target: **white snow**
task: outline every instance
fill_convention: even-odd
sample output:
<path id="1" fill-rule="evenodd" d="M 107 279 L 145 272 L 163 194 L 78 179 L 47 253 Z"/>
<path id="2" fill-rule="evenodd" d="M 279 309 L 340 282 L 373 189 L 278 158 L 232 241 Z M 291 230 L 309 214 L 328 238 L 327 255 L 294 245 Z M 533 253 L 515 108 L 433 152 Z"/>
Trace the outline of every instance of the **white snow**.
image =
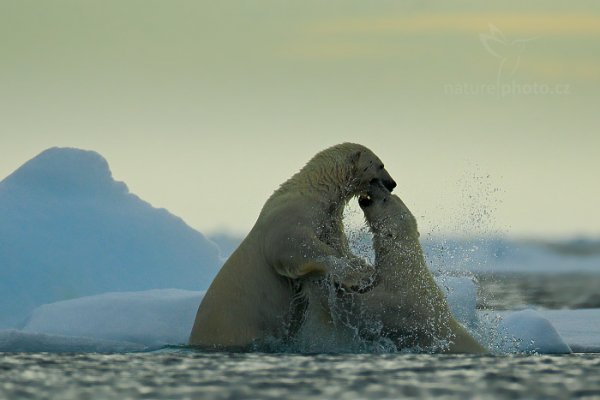
<path id="1" fill-rule="evenodd" d="M 533 309 L 528 309 L 511 313 L 504 317 L 499 328 L 504 340 L 502 346 L 505 352 L 514 352 L 512 351 L 527 353 L 559 354 L 572 353 L 571 349 L 558 332 L 549 320 Z"/>
<path id="2" fill-rule="evenodd" d="M 18 328 L 36 306 L 57 301 L 116 291 L 136 291 L 165 288 L 177 288 L 191 290 L 206 290 L 222 264 L 217 246 L 168 211 L 155 208 L 129 192 L 126 185 L 113 179 L 107 162 L 96 152 L 67 148 L 52 148 L 41 153 L 0 182 L 0 328 Z"/>
<path id="3" fill-rule="evenodd" d="M 600 353 L 600 309 L 580 309 L 576 310 L 540 310 L 539 313 L 549 320 L 574 352 L 579 352 Z"/>
<path id="4" fill-rule="evenodd" d="M 107 341 L 126 342 L 134 343 L 153 348 L 169 345 L 186 345 L 188 340 L 197 310 L 204 293 L 174 289 L 162 289 L 138 292 L 108 293 L 44 305 L 34 310 L 31 318 L 22 330 L 28 333 L 42 333 L 50 335 L 71 336 Z"/>

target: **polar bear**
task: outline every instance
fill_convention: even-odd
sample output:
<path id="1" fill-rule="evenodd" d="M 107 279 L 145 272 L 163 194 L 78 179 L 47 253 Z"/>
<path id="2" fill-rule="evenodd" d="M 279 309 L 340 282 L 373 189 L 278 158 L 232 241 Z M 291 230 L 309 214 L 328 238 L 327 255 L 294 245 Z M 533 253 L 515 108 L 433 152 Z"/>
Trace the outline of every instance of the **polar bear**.
<path id="1" fill-rule="evenodd" d="M 376 184 L 364 195 L 359 196 L 359 204 L 365 215 L 366 220 L 373 234 L 373 244 L 375 252 L 375 266 L 377 273 L 377 286 L 365 294 L 351 294 L 352 306 L 356 324 L 364 335 L 377 326 L 380 330 L 375 333 L 393 339 L 397 348 L 419 348 L 430 351 L 438 351 L 454 353 L 482 353 L 486 351 L 453 317 L 444 295 L 436 283 L 426 264 L 420 243 L 416 219 L 398 196 L 390 194 L 383 186 Z"/>
<path id="2" fill-rule="evenodd" d="M 308 276 L 324 276 L 334 273 L 346 286 L 356 286 L 373 273 L 363 260 L 351 255 L 343 230 L 342 219 L 344 207 L 351 198 L 365 192 L 369 186 L 377 182 L 392 190 L 396 185 L 381 161 L 370 149 L 358 144 L 344 143 L 324 150 L 317 154 L 298 172 L 280 186 L 265 203 L 252 230 L 226 262 L 210 286 L 199 307 L 188 344 L 205 348 L 239 350 L 258 349 L 271 339 L 284 340 L 293 334 L 298 322 L 301 278 Z M 347 271 L 356 271 L 353 276 Z"/>

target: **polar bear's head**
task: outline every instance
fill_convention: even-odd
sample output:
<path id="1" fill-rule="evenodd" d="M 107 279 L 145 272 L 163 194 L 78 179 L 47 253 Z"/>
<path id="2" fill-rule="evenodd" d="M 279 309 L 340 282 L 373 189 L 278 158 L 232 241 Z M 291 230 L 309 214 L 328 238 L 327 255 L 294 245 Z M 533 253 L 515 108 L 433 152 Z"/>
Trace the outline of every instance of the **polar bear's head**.
<path id="1" fill-rule="evenodd" d="M 369 189 L 366 194 L 359 196 L 358 202 L 372 231 L 376 236 L 397 238 L 418 238 L 419 236 L 416 219 L 408 208 L 399 197 L 388 192 L 386 188 L 378 184 L 373 184 Z"/>
<path id="2" fill-rule="evenodd" d="M 369 149 L 362 145 L 354 143 L 343 143 L 328 148 L 318 153 L 297 173 L 280 187 L 280 191 L 304 191 L 309 188 L 319 191 L 328 201 L 332 201 L 331 197 L 335 196 L 333 203 L 341 204 L 336 197 L 341 196 L 346 202 L 355 196 L 366 193 L 370 186 L 377 184 L 391 191 L 396 187 L 396 183 L 385 168 L 383 162 Z"/>
<path id="3" fill-rule="evenodd" d="M 362 146 L 354 152 L 351 157 L 351 162 L 353 166 L 353 172 L 356 188 L 356 192 L 366 192 L 369 187 L 378 185 L 386 188 L 390 192 L 396 187 L 396 183 L 392 178 L 385 168 L 383 162 L 369 149 Z"/>

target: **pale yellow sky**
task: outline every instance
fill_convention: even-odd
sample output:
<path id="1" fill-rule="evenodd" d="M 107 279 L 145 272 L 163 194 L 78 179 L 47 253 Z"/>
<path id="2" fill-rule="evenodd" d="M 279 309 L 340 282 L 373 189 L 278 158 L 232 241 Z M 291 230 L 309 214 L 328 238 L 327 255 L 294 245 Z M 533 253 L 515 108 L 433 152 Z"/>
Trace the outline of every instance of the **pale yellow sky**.
<path id="1" fill-rule="evenodd" d="M 156 206 L 167 208 L 204 233 L 220 229 L 243 232 L 250 228 L 268 195 L 319 150 L 342 141 L 357 141 L 375 150 L 399 183 L 398 191 L 418 217 L 423 233 L 503 233 L 522 236 L 600 235 L 600 214 L 597 210 L 600 137 L 600 3 L 547 1 L 487 3 L 432 1 L 334 1 L 330 2 L 234 1 L 227 2 L 138 0 L 66 1 L 0 0 L 0 178 L 49 146 L 69 146 L 95 150 L 107 158 L 117 179 L 125 181 L 133 192 Z"/>

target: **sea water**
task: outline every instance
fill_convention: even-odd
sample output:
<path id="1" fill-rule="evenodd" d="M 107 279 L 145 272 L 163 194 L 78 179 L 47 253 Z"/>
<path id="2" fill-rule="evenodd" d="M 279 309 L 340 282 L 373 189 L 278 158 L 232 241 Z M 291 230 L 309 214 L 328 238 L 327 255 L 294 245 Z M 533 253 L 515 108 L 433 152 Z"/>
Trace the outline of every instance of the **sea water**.
<path id="1" fill-rule="evenodd" d="M 88 399 L 141 399 L 149 398 L 172 399 L 317 399 L 455 398 L 459 399 L 472 398 L 597 398 L 600 394 L 600 355 L 528 356 L 519 355 L 489 356 L 412 354 L 317 354 L 313 355 L 246 353 L 202 353 L 187 349 L 166 349 L 158 352 L 125 354 L 59 354 L 39 353 L 1 354 L 0 359 L 0 398 L 15 399 L 23 398 Z"/>

